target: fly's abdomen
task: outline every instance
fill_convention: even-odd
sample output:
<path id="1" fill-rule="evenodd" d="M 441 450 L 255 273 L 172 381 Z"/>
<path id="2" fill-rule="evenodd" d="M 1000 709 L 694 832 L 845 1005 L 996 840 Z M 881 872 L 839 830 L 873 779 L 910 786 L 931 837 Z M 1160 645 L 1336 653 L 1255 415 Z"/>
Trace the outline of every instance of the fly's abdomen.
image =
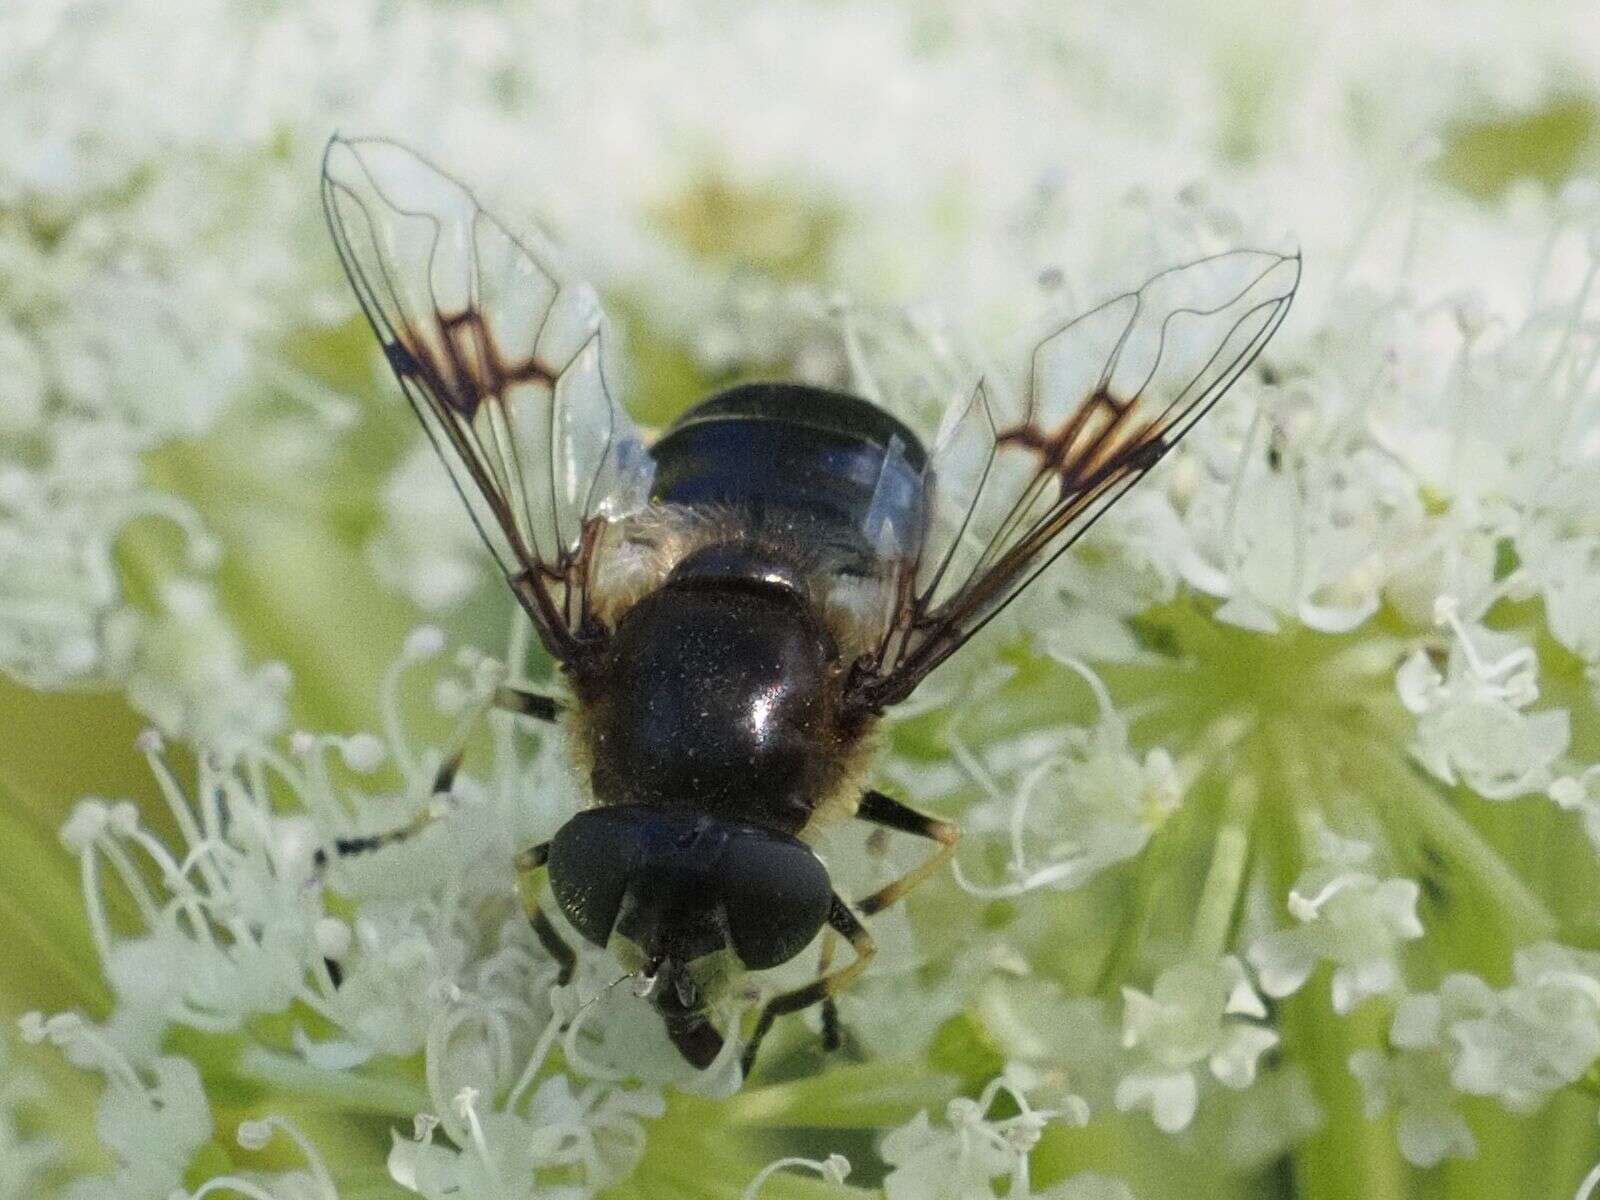
<path id="1" fill-rule="evenodd" d="M 803 530 L 808 537 L 822 536 L 832 551 L 859 554 L 867 560 L 907 555 L 921 535 L 926 517 L 924 482 L 926 454 L 916 435 L 887 413 L 868 402 L 846 394 L 794 384 L 762 383 L 737 386 L 708 398 L 681 417 L 651 449 L 656 462 L 652 500 L 691 507 L 730 506 L 747 516 L 754 535 Z"/>
<path id="2" fill-rule="evenodd" d="M 594 792 L 601 803 L 731 814 L 786 832 L 800 828 L 831 781 L 829 748 L 833 743 L 829 686 L 835 655 L 828 633 L 800 599 L 780 586 L 743 581 L 709 583 L 697 578 L 670 583 L 633 606 L 619 625 L 586 704 Z"/>

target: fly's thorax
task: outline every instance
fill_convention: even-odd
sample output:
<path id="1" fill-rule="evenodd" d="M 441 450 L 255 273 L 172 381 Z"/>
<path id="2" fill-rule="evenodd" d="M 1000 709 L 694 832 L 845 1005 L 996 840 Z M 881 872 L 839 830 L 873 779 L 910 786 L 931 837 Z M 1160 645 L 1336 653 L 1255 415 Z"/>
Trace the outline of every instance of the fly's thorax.
<path id="1" fill-rule="evenodd" d="M 686 561 L 736 545 L 753 562 L 781 563 L 786 582 L 816 611 L 844 662 L 877 648 L 885 633 L 894 607 L 901 560 L 898 556 L 869 554 L 825 522 L 803 512 L 766 513 L 763 520 L 747 509 L 724 503 L 690 506 L 656 502 L 603 527 L 591 592 L 598 620 L 613 631 L 641 600 L 665 586 Z"/>
<path id="2" fill-rule="evenodd" d="M 877 647 L 887 628 L 902 567 L 917 553 L 928 519 L 927 456 L 917 436 L 887 412 L 856 396 L 793 384 L 744 384 L 709 397 L 681 416 L 650 449 L 653 471 L 648 502 L 604 527 L 589 598 L 602 625 L 613 630 L 638 602 L 667 583 L 683 562 L 714 546 L 734 544 L 786 565 L 791 585 L 818 611 L 846 661 Z"/>
<path id="3" fill-rule="evenodd" d="M 797 832 L 839 777 L 841 732 L 837 725 L 838 697 L 844 670 L 831 634 L 817 612 L 781 580 L 782 563 L 763 563 L 761 570 L 774 578 L 753 581 L 727 577 L 725 556 L 709 555 L 708 575 L 679 574 L 624 613 L 600 660 L 580 685 L 583 716 L 579 729 L 596 799 L 601 803 L 728 815 L 786 832 Z"/>

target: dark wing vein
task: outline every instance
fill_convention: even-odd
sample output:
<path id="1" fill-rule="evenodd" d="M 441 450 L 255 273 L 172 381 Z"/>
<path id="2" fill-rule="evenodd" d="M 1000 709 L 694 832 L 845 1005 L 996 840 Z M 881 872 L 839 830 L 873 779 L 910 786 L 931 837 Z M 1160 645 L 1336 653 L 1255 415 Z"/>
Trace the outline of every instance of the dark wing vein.
<path id="1" fill-rule="evenodd" d="M 1088 311 L 1043 340 L 1032 354 L 1021 410 L 1010 418 L 996 416 L 989 389 L 981 382 L 942 436 L 929 465 L 937 517 L 917 556 L 905 567 L 901 606 L 876 659 L 857 668 L 850 703 L 871 712 L 904 699 L 931 671 L 997 615 L 1074 544 L 1207 414 L 1255 359 L 1285 317 L 1300 279 L 1299 256 L 1236 250 L 1165 270 L 1139 288 Z"/>
<path id="2" fill-rule="evenodd" d="M 485 211 L 465 187 L 406 148 L 382 139 L 333 138 L 323 159 L 322 194 L 327 220 L 345 272 L 401 386 L 450 475 L 485 543 L 494 554 L 552 655 L 569 662 L 596 633 L 588 606 L 596 522 L 642 503 L 650 465 L 631 423 L 612 399 L 602 371 L 602 316 L 593 290 L 569 274 L 543 238 L 516 237 Z"/>

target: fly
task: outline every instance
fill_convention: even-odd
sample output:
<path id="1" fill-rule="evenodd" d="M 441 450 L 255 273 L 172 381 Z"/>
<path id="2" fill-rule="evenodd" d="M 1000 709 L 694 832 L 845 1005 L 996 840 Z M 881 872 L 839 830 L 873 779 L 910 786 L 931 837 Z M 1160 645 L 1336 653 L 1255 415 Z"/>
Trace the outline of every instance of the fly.
<path id="1" fill-rule="evenodd" d="M 322 198 L 339 257 L 396 377 L 567 688 L 563 699 L 502 688 L 499 703 L 527 717 L 568 724 L 593 802 L 545 842 L 516 855 L 519 890 L 534 931 L 570 980 L 576 956 L 543 907 L 542 874 L 565 923 L 584 940 L 623 956 L 682 1057 L 702 1070 L 721 1054 L 726 1036 L 708 1017 L 721 962 L 761 971 L 789 962 L 826 930 L 817 978 L 769 999 L 743 1044 L 746 1075 L 775 1017 L 822 1004 L 825 1041 L 838 1044 L 834 998 L 861 976 L 875 953 L 865 922 L 941 869 L 955 851 L 959 828 L 863 785 L 877 724 L 1069 548 L 1203 417 L 1252 363 L 1287 314 L 1301 274 L 1299 256 L 1241 249 L 1176 266 L 1075 319 L 1038 344 L 1015 400 L 1005 404 L 981 381 L 952 408 L 932 448 L 891 413 L 855 395 L 785 382 L 749 382 L 703 399 L 648 446 L 606 381 L 601 305 L 540 234 L 512 235 L 457 181 L 393 141 L 333 138 L 323 161 Z M 927 840 L 932 852 L 910 872 L 865 897 L 841 897 L 811 845 L 822 826 L 845 819 Z M 340 841 L 339 853 L 367 852 L 414 831 Z M 833 966 L 838 941 L 854 955 Z"/>

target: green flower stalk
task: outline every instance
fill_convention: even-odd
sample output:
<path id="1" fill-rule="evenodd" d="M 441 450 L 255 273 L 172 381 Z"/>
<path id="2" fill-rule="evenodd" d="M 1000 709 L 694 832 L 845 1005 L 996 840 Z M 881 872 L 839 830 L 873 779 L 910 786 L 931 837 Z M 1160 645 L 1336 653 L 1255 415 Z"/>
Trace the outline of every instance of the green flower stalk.
<path id="1" fill-rule="evenodd" d="M 0 19 L 0 673 L 0 947 L 0 1200 L 366 1200 L 1071 1199 L 1592 1196 L 1600 1176 L 1600 468 L 1600 189 L 1592 181 L 1600 76 L 1591 15 L 1492 2 L 1311 11 L 917 4 L 646 5 L 134 3 L 12 4 Z M 871 782 L 964 827 L 953 868 L 871 922 L 879 957 L 839 1005 L 845 1046 L 825 1056 L 808 1017 L 781 1021 L 752 1080 L 739 1078 L 737 1037 L 706 1073 L 687 1069 L 618 961 L 586 949 L 569 984 L 527 926 L 510 864 L 587 802 L 563 733 L 487 708 L 497 686 L 554 683 L 358 327 L 315 205 L 315 161 L 332 128 L 395 134 L 481 183 L 513 225 L 538 209 L 596 281 L 626 340 L 617 379 L 640 421 L 660 425 L 726 378 L 773 374 L 869 393 L 928 436 L 978 377 L 1005 389 L 1045 329 L 1170 263 L 1296 235 L 1307 269 L 1294 312 L 1256 368 L 1136 493 L 888 722 Z M 845 895 L 865 895 L 916 863 L 917 847 L 836 828 L 818 846 Z M 715 1016 L 729 1030 L 816 964 L 810 954 L 731 987 Z M 370 857 L 326 855 L 335 842 L 415 822 L 427 829 Z M 466 750 L 448 798 L 428 794 L 441 762 Z"/>

